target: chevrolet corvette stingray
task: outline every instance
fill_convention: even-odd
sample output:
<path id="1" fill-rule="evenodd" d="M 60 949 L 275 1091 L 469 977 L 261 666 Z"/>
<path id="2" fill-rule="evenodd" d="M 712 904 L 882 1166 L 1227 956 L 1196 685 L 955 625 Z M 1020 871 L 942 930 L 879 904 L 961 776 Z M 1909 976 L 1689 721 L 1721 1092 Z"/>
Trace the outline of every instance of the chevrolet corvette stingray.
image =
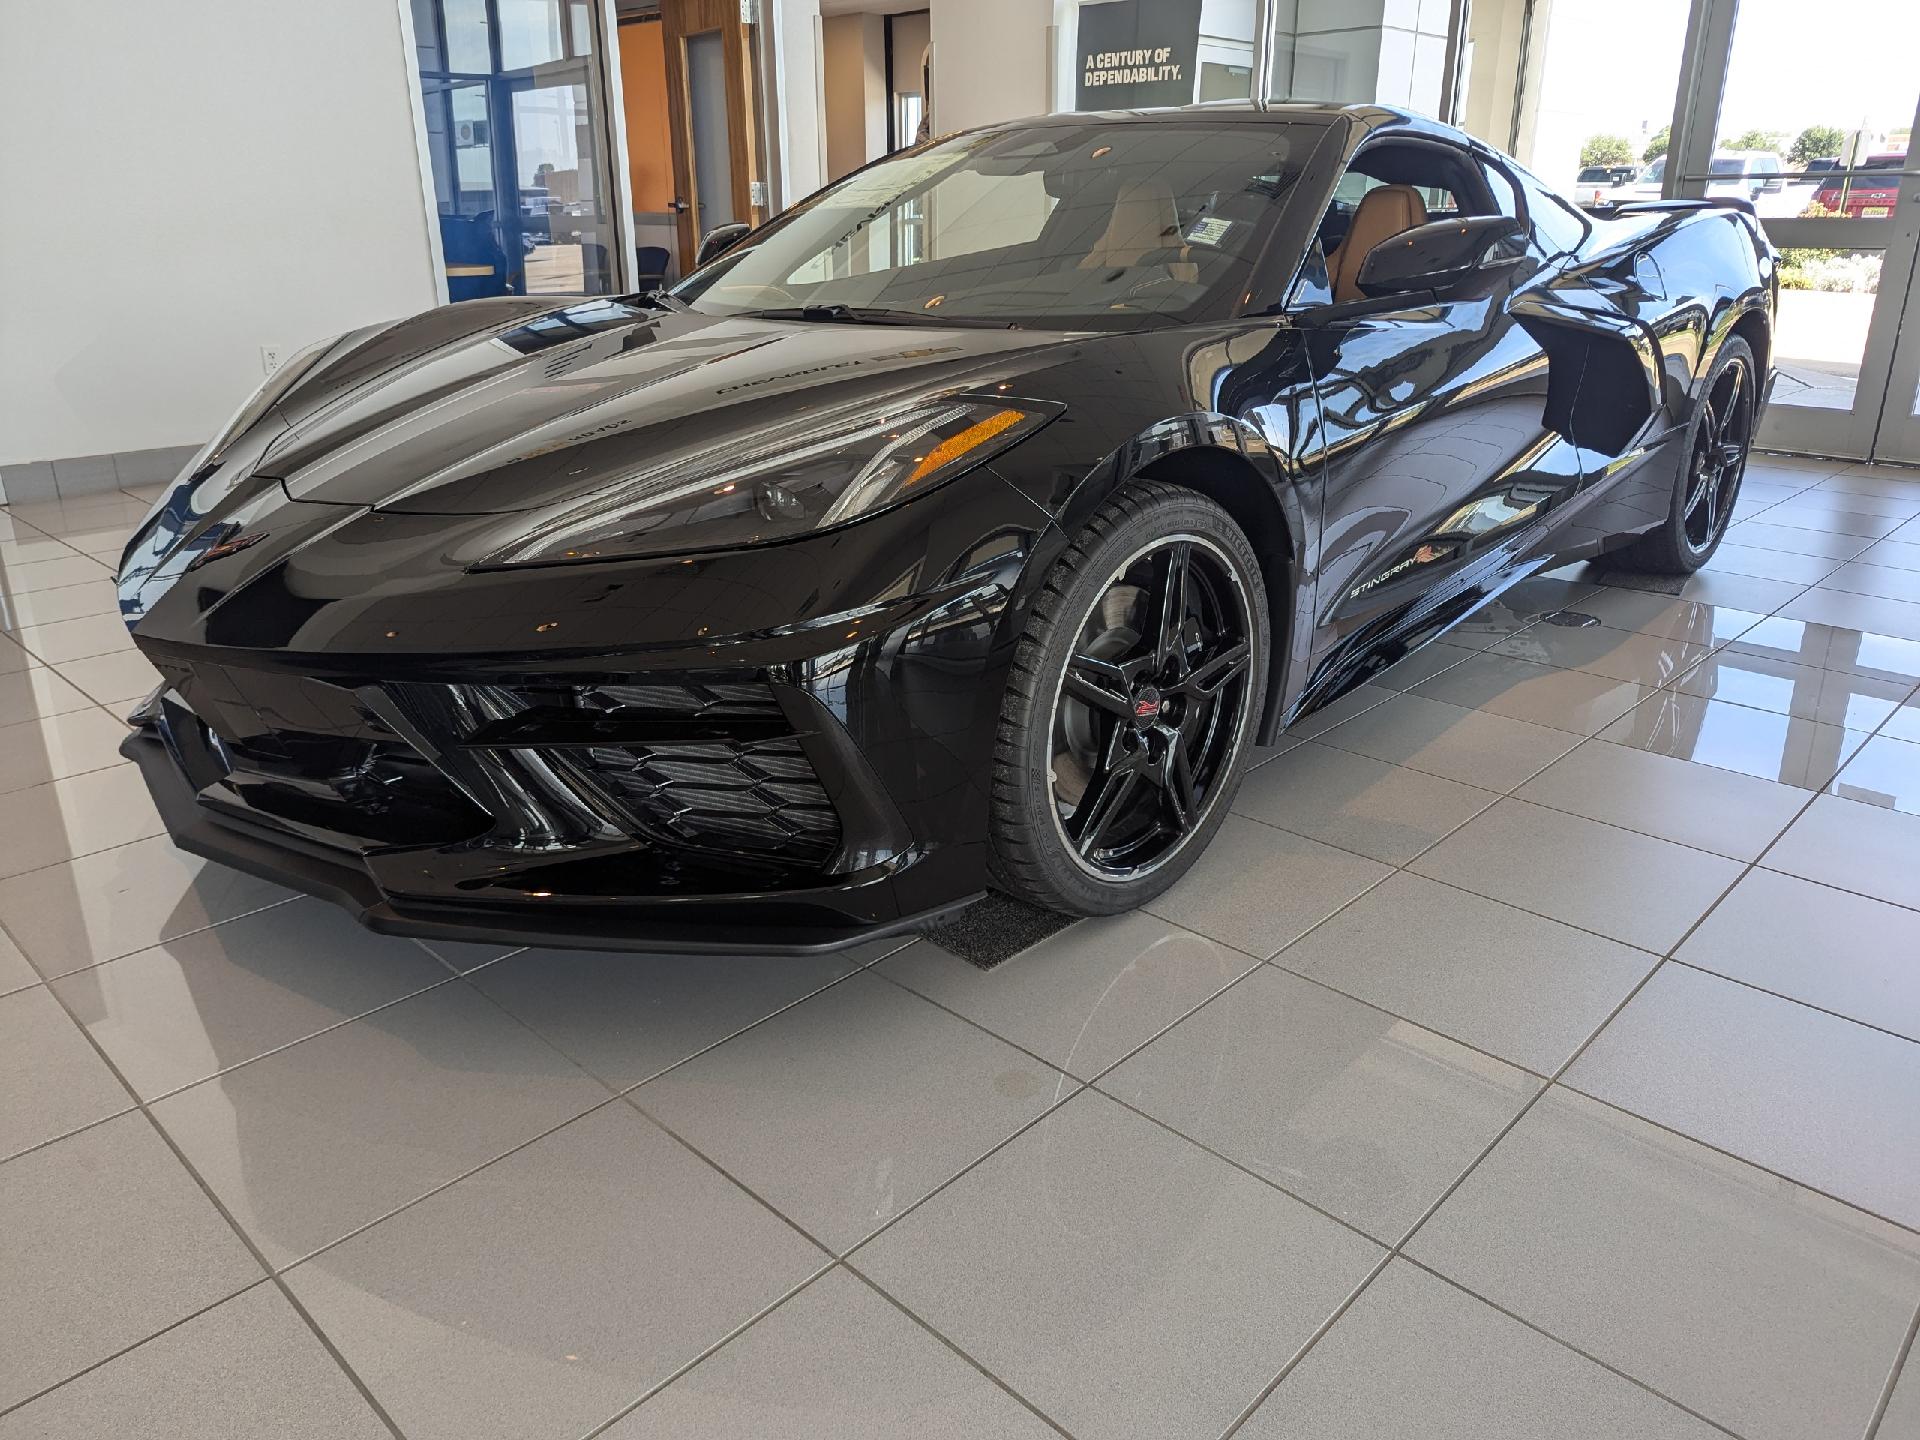
<path id="1" fill-rule="evenodd" d="M 513 296 L 455 304 L 318 343 L 283 365 L 190 465 L 128 543 L 119 573 L 123 617 L 163 679 L 127 742 L 180 846 L 348 905 L 374 929 L 427 936 L 678 950 L 819 949 L 926 922 L 996 889 L 1057 912 L 1105 914 L 1147 902 L 1191 867 L 1219 828 L 1254 749 L 1536 571 L 1582 557 L 1684 575 L 1711 555 L 1726 528 L 1769 381 L 1776 263 L 1747 206 L 1714 200 L 1625 204 L 1596 217 L 1461 132 L 1390 108 L 1283 105 L 1055 115 L 945 137 L 869 165 L 733 242 L 669 291 L 610 297 Z"/>

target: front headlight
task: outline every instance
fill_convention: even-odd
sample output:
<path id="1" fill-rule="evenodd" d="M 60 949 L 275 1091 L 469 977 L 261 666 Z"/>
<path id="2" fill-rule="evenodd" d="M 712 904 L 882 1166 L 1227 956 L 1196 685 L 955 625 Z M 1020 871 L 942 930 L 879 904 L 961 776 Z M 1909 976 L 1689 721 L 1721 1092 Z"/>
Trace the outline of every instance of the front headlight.
<path id="1" fill-rule="evenodd" d="M 763 544 L 854 521 L 933 489 L 1040 429 L 1064 408 L 1055 403 L 955 394 L 823 423 L 816 418 L 754 433 L 733 442 L 611 483 L 590 499 L 541 518 L 511 543 L 489 554 L 478 568 L 576 562 Z"/>

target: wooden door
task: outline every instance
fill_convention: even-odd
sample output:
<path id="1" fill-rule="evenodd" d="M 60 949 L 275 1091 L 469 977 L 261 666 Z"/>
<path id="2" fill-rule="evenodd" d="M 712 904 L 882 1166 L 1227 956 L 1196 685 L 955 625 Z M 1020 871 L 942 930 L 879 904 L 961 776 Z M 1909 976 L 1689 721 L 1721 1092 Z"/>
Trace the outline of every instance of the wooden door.
<path id="1" fill-rule="evenodd" d="M 691 270 L 700 239 L 717 224 L 736 219 L 757 225 L 766 218 L 758 167 L 754 118 L 756 113 L 751 28 L 743 19 L 742 0 L 661 0 L 680 270 Z"/>

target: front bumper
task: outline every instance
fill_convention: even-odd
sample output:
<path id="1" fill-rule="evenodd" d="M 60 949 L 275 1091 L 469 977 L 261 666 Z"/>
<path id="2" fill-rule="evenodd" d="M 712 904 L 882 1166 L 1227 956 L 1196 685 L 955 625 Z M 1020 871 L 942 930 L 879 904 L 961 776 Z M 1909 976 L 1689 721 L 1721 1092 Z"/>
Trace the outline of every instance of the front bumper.
<path id="1" fill-rule="evenodd" d="M 382 886 L 380 873 L 405 864 L 405 852 L 392 852 L 383 861 L 202 806 L 178 756 L 155 724 L 124 740 L 121 753 L 137 764 L 173 841 L 182 850 L 345 907 L 360 923 L 377 932 L 433 940 L 699 954 L 807 954 L 834 950 L 922 927 L 979 899 L 977 891 L 940 904 L 908 910 L 924 893 L 925 874 L 903 886 L 903 877 L 920 866 L 889 862 L 812 889 L 672 898 L 502 902 L 396 893 Z"/>

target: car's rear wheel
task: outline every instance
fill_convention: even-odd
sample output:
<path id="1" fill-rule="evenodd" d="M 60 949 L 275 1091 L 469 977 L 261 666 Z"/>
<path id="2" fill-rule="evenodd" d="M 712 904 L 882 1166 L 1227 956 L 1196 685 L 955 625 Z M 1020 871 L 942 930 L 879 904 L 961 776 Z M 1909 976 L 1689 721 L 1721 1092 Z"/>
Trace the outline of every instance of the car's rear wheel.
<path id="1" fill-rule="evenodd" d="M 1744 340 L 1735 335 L 1724 342 L 1692 422 L 1684 466 L 1677 480 L 1667 521 L 1609 558 L 1621 567 L 1662 574 L 1692 574 L 1710 558 L 1726 532 L 1745 469 L 1757 419 L 1758 385 L 1753 353 Z"/>
<path id="2" fill-rule="evenodd" d="M 991 842 L 996 879 L 1006 891 L 1039 906 L 1085 915 L 1113 913 L 1140 905 L 1166 889 L 1193 863 L 1221 824 L 1244 768 L 1265 687 L 1269 612 L 1258 560 L 1242 531 L 1219 505 L 1193 492 L 1161 482 L 1136 482 L 1112 498 L 1055 566 L 1034 606 L 1015 657 L 1002 711 L 993 780 Z"/>

